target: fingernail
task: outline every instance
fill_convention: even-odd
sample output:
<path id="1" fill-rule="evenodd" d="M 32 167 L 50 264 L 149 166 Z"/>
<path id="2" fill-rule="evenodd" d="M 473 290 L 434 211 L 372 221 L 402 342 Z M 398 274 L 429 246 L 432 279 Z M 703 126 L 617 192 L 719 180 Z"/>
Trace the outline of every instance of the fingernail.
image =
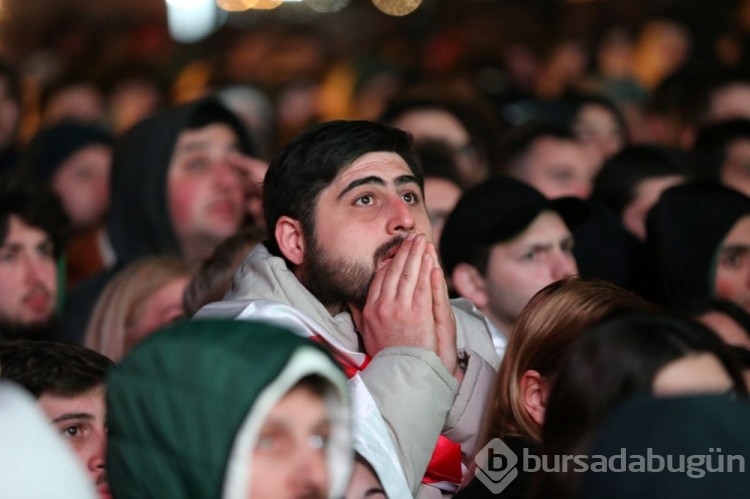
<path id="1" fill-rule="evenodd" d="M 411 232 L 407 235 L 406 240 L 407 241 L 411 241 L 416 237 L 416 233 L 412 232 Z"/>

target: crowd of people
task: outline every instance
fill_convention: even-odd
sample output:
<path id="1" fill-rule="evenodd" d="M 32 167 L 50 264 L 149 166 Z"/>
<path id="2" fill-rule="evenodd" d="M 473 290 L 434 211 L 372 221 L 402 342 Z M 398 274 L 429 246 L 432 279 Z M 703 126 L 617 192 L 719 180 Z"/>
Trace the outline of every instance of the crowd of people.
<path id="1" fill-rule="evenodd" d="M 118 108 L 78 78 L 50 82 L 38 101 L 38 128 L 23 139 L 23 82 L 12 64 L 0 65 L 0 181 L 0 423 L 0 468 L 0 496 L 80 498 L 417 498 L 745 497 L 750 483 L 743 466 L 750 453 L 747 424 L 750 363 L 750 80 L 739 63 L 698 80 L 684 60 L 662 74 L 631 72 L 606 79 L 603 71 L 560 82 L 562 54 L 529 86 L 491 97 L 468 79 L 408 81 L 389 70 L 358 86 L 348 112 L 310 114 L 298 121 L 288 120 L 292 98 L 283 102 L 250 85 L 199 86 L 189 98 L 171 100 L 141 74 L 127 106 Z M 621 448 L 636 456 L 647 452 L 706 458 L 657 473 L 559 469 L 560 457 L 619 456 Z M 510 474 L 493 479 L 498 441 L 522 463 Z M 685 34 L 662 18 L 648 29 Z M 728 468 L 714 474 L 709 460 L 726 456 Z M 628 100 L 623 88 L 638 89 L 639 100 Z"/>

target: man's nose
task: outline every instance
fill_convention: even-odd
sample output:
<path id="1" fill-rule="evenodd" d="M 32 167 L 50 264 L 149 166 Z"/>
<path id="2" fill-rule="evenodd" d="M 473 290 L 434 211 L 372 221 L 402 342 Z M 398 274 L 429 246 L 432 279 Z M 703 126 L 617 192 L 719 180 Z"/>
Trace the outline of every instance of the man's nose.
<path id="1" fill-rule="evenodd" d="M 408 232 L 414 230 L 415 226 L 415 222 L 411 206 L 404 202 L 400 195 L 389 201 L 387 205 L 388 213 L 388 232 L 392 234 L 403 232 Z"/>
<path id="2" fill-rule="evenodd" d="M 295 472 L 292 478 L 295 482 L 295 489 L 304 491 L 314 497 L 324 497 L 327 492 L 329 477 L 325 451 L 321 449 L 309 449 L 303 455 L 299 456 Z"/>
<path id="3" fill-rule="evenodd" d="M 565 252 L 560 252 L 555 255 L 552 270 L 552 276 L 555 281 L 578 273 L 577 264 L 572 254 Z"/>

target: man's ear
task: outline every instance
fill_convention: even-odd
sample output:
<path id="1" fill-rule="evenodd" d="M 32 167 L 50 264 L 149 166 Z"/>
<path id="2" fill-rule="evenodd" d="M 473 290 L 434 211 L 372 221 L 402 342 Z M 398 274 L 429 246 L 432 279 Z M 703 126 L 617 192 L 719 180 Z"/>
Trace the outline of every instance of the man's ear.
<path id="1" fill-rule="evenodd" d="M 457 264 L 452 273 L 452 282 L 454 287 L 458 294 L 472 302 L 477 308 L 481 309 L 485 308 L 488 304 L 489 299 L 487 291 L 486 281 L 475 267 L 466 263 Z"/>
<path id="2" fill-rule="evenodd" d="M 542 426 L 544 421 L 549 387 L 544 377 L 538 372 L 534 370 L 527 370 L 522 376 L 520 382 L 520 394 L 522 398 L 524 407 L 527 412 L 538 425 Z"/>
<path id="3" fill-rule="evenodd" d="M 304 235 L 301 224 L 299 221 L 287 216 L 281 216 L 276 223 L 274 235 L 278 246 L 285 258 L 295 265 L 300 265 L 304 259 L 305 250 Z"/>

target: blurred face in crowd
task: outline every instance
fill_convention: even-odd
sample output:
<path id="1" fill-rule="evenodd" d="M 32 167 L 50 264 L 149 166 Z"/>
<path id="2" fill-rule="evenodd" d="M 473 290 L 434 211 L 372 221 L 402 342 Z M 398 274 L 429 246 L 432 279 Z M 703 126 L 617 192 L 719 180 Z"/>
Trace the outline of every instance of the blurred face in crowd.
<path id="1" fill-rule="evenodd" d="M 636 186 L 634 198 L 629 204 L 624 207 L 622 214 L 622 218 L 623 224 L 628 231 L 642 241 L 646 240 L 646 217 L 651 209 L 656 203 L 664 190 L 675 185 L 685 182 L 685 178 L 680 176 L 668 176 L 664 177 L 656 177 L 645 179 Z"/>
<path id="2" fill-rule="evenodd" d="M 75 228 L 85 228 L 92 227 L 103 221 L 109 206 L 109 179 L 112 156 L 111 146 L 101 144 L 91 144 L 80 149 L 67 158 L 59 168 L 52 179 L 51 188 L 60 199 L 66 213 Z"/>
<path id="3" fill-rule="evenodd" d="M 167 179 L 170 216 L 176 235 L 189 259 L 195 259 L 195 253 L 200 253 L 197 259 L 207 258 L 215 246 L 238 230 L 244 215 L 244 196 L 238 164 L 242 157 L 239 151 L 238 139 L 232 128 L 224 124 L 216 123 L 200 128 L 183 131 L 179 136 L 172 156 Z"/>
<path id="4" fill-rule="evenodd" d="M 90 476 L 95 485 L 100 499 L 110 499 L 109 489 L 106 478 L 105 465 L 107 434 L 105 422 L 105 392 L 103 386 L 99 386 L 81 394 L 72 396 L 66 396 L 44 393 L 39 397 L 38 402 L 43 411 L 56 427 L 62 436 L 72 447 L 78 459 Z"/>
<path id="5" fill-rule="evenodd" d="M 591 195 L 593 179 L 598 170 L 598 166 L 586 152 L 583 146 L 573 140 L 564 140 L 553 137 L 543 137 L 536 140 L 520 166 L 512 175 L 538 189 L 546 198 L 553 199 L 561 197 L 570 196 L 586 199 Z"/>
<path id="6" fill-rule="evenodd" d="M 708 113 L 708 120 L 713 123 L 735 118 L 746 118 L 750 119 L 750 84 L 738 82 L 724 87 L 714 92 L 710 98 Z"/>
<path id="7" fill-rule="evenodd" d="M 48 234 L 37 228 L 26 224 L 19 216 L 11 215 L 9 219 L 7 236 L 0 247 L 0 323 L 17 327 L 30 327 L 44 325 L 52 320 L 57 294 L 57 271 L 53 244 Z"/>
<path id="8" fill-rule="evenodd" d="M 722 242 L 719 251 L 715 280 L 715 295 L 720 298 L 724 298 L 734 302 L 750 313 L 750 215 L 746 215 L 738 220 Z"/>
<path id="9" fill-rule="evenodd" d="M 720 176 L 721 183 L 750 197 L 750 140 L 746 139 L 738 139 L 730 144 L 726 151 L 726 156 L 724 162 L 721 167 Z"/>
<path id="10" fill-rule="evenodd" d="M 135 344 L 153 332 L 171 323 L 184 316 L 183 295 L 189 280 L 188 275 L 174 279 L 143 300 L 142 304 L 135 312 L 133 318 L 129 320 L 126 327 L 125 352 L 129 351 Z"/>
<path id="11" fill-rule="evenodd" d="M 625 146 L 625 133 L 615 116 L 607 107 L 594 103 L 590 103 L 582 106 L 577 114 L 572 126 L 574 134 L 589 151 L 593 160 L 600 163 L 612 156 Z"/>
<path id="12" fill-rule="evenodd" d="M 469 299 L 490 318 L 493 323 L 507 334 L 521 311 L 531 298 L 541 289 L 552 282 L 577 273 L 577 265 L 572 252 L 574 243 L 570 231 L 560 216 L 556 212 L 546 211 L 540 214 L 522 233 L 508 241 L 493 245 L 490 251 L 486 272 L 482 279 L 482 283 L 467 294 L 463 292 L 454 271 L 454 284 L 462 295 Z"/>
<path id="13" fill-rule="evenodd" d="M 262 426 L 251 459 L 252 467 L 248 495 L 248 499 L 267 498 L 282 499 L 303 497 L 313 499 L 324 499 L 327 495 L 329 478 L 326 455 L 331 423 L 328 414 L 328 410 L 321 397 L 306 387 L 296 387 L 286 394 L 271 411 Z"/>
<path id="14" fill-rule="evenodd" d="M 656 396 L 676 396 L 707 393 L 724 393 L 729 391 L 735 386 L 733 381 L 717 356 L 710 353 L 695 353 L 669 363 L 658 372 L 653 383 L 653 391 Z"/>
<path id="15" fill-rule="evenodd" d="M 469 133 L 457 117 L 445 110 L 437 108 L 416 109 L 405 113 L 391 124 L 396 127 L 411 133 L 416 142 L 427 140 L 436 140 L 447 144 L 453 153 L 462 181 L 467 185 L 476 185 L 487 177 L 487 168 L 480 159 Z"/>
<path id="16" fill-rule="evenodd" d="M 448 216 L 455 206 L 462 194 L 462 190 L 454 183 L 446 179 L 438 177 L 425 177 L 424 186 L 424 190 L 425 202 L 433 232 L 433 237 L 436 242 L 439 242 L 444 224 Z"/>

